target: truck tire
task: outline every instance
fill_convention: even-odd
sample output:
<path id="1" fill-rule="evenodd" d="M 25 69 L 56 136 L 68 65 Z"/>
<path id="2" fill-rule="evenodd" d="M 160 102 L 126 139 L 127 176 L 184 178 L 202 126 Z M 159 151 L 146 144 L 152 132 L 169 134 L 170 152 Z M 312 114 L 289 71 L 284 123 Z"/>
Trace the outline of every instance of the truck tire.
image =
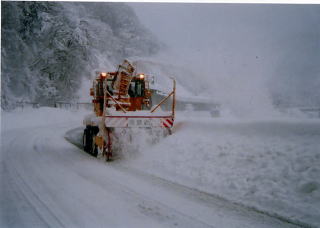
<path id="1" fill-rule="evenodd" d="M 97 157 L 98 153 L 98 148 L 94 141 L 95 134 L 92 134 L 91 145 L 91 151 L 90 152 L 92 156 Z"/>
<path id="2" fill-rule="evenodd" d="M 91 131 L 89 127 L 86 127 L 85 131 L 84 129 L 83 138 L 83 145 L 84 151 L 85 151 L 89 153 L 91 153 L 91 150 L 90 152 L 92 145 L 91 147 L 92 143 L 92 138 Z"/>

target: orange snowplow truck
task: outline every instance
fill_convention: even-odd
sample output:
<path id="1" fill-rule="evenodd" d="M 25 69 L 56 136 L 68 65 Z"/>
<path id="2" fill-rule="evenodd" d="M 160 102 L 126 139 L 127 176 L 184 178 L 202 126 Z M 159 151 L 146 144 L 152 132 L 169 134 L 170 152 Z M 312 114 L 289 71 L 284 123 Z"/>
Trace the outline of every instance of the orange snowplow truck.
<path id="1" fill-rule="evenodd" d="M 125 59 L 123 64 L 119 66 L 117 72 L 100 72 L 97 77 L 93 82 L 93 86 L 90 90 L 90 94 L 93 98 L 94 113 L 89 115 L 84 118 L 84 123 L 85 127 L 83 135 L 83 142 L 84 150 L 96 157 L 99 153 L 109 161 L 112 156 L 112 135 L 115 128 L 163 128 L 168 130 L 170 134 L 174 123 L 175 107 L 175 90 L 176 84 L 173 79 L 173 89 L 168 95 L 162 99 L 159 104 L 152 106 L 152 91 L 149 86 L 149 76 L 141 73 L 137 73 L 133 65 Z M 171 99 L 171 111 L 162 111 L 160 106 Z"/>

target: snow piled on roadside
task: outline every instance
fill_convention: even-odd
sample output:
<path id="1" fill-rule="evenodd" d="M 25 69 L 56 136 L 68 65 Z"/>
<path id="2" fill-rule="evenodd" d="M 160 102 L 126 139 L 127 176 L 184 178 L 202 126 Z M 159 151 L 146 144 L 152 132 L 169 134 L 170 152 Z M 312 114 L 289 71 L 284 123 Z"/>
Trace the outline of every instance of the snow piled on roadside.
<path id="1" fill-rule="evenodd" d="M 14 110 L 9 112 L 1 110 L 1 133 L 2 135 L 5 131 L 22 128 L 47 126 L 53 124 L 63 124 L 67 122 L 77 124 L 74 126 L 79 126 L 82 122 L 84 114 L 91 112 L 87 110 L 65 110 L 56 108 L 42 107 L 37 109 L 31 108 L 17 108 Z"/>
<path id="2" fill-rule="evenodd" d="M 178 113 L 175 130 L 172 136 L 165 138 L 153 145 L 149 141 L 145 143 L 145 147 L 141 146 L 141 140 L 139 141 L 140 149 L 132 162 L 133 155 L 128 155 L 127 165 L 161 177 L 202 191 L 220 196 L 266 212 L 316 226 L 320 226 L 320 130 L 320 120 L 287 119 L 267 120 L 256 120 L 214 119 L 203 116 L 200 120 L 189 116 L 189 113 Z"/>
<path id="3" fill-rule="evenodd" d="M 195 111 L 177 112 L 177 115 L 173 135 L 162 138 L 161 132 L 155 131 L 151 133 L 139 130 L 133 130 L 132 142 L 128 144 L 128 135 L 119 137 L 118 145 L 114 145 L 115 150 L 118 150 L 118 163 L 196 189 L 232 200 L 254 208 L 283 216 L 319 227 L 320 223 L 320 121 L 315 119 L 242 120 L 227 118 L 213 118 L 201 112 L 201 118 L 197 117 L 199 113 Z M 83 117 L 91 111 L 83 110 L 74 111 L 51 108 L 40 108 L 38 109 L 18 109 L 12 112 L 1 112 L 1 136 L 11 129 L 26 128 L 36 126 L 50 127 L 50 125 L 60 124 L 67 128 L 74 128 L 82 126 Z M 151 138 L 158 133 L 159 137 Z"/>

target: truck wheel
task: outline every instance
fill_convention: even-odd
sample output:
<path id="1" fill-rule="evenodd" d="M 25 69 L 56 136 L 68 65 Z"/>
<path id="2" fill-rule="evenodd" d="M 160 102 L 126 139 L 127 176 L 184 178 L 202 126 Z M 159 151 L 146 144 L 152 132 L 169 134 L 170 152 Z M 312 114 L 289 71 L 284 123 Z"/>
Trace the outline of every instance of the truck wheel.
<path id="1" fill-rule="evenodd" d="M 98 153 L 98 148 L 96 144 L 95 143 L 94 139 L 95 135 L 93 133 L 92 137 L 91 150 L 92 151 L 90 151 L 93 156 L 96 157 L 97 157 Z"/>
<path id="2" fill-rule="evenodd" d="M 84 151 L 87 151 L 87 146 L 86 148 L 87 143 L 86 136 L 87 132 L 85 128 L 83 134 L 83 147 Z"/>
<path id="3" fill-rule="evenodd" d="M 89 128 L 87 126 L 85 130 L 84 129 L 83 138 L 83 145 L 84 151 L 88 152 L 89 153 L 90 153 L 92 142 L 91 143 L 92 139 L 91 132 Z"/>

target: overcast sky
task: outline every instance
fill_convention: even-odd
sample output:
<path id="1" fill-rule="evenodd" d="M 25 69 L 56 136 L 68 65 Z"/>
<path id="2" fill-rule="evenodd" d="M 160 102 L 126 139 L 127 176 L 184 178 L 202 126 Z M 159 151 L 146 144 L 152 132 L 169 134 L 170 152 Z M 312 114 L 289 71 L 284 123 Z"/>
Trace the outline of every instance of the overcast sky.
<path id="1" fill-rule="evenodd" d="M 243 76 L 243 80 L 262 79 L 268 85 L 270 90 L 298 97 L 306 102 L 310 100 L 320 99 L 319 89 L 320 83 L 320 5 L 236 4 L 217 4 L 155 3 L 128 3 L 136 12 L 142 23 L 148 28 L 162 41 L 186 59 L 193 62 L 196 69 L 200 68 L 205 72 L 207 78 L 213 77 L 212 74 L 231 78 Z"/>
<path id="2" fill-rule="evenodd" d="M 313 34 L 319 35 L 320 21 L 320 5 L 292 5 L 240 4 L 184 4 L 178 3 L 174 4 L 162 3 L 131 3 L 142 23 L 146 26 L 164 42 L 180 51 L 192 49 L 202 51 L 209 48 L 213 50 L 219 46 L 234 46 L 245 45 L 254 46 L 260 49 L 267 46 L 274 45 L 285 45 L 286 40 L 293 38 L 305 41 L 316 37 Z"/>

